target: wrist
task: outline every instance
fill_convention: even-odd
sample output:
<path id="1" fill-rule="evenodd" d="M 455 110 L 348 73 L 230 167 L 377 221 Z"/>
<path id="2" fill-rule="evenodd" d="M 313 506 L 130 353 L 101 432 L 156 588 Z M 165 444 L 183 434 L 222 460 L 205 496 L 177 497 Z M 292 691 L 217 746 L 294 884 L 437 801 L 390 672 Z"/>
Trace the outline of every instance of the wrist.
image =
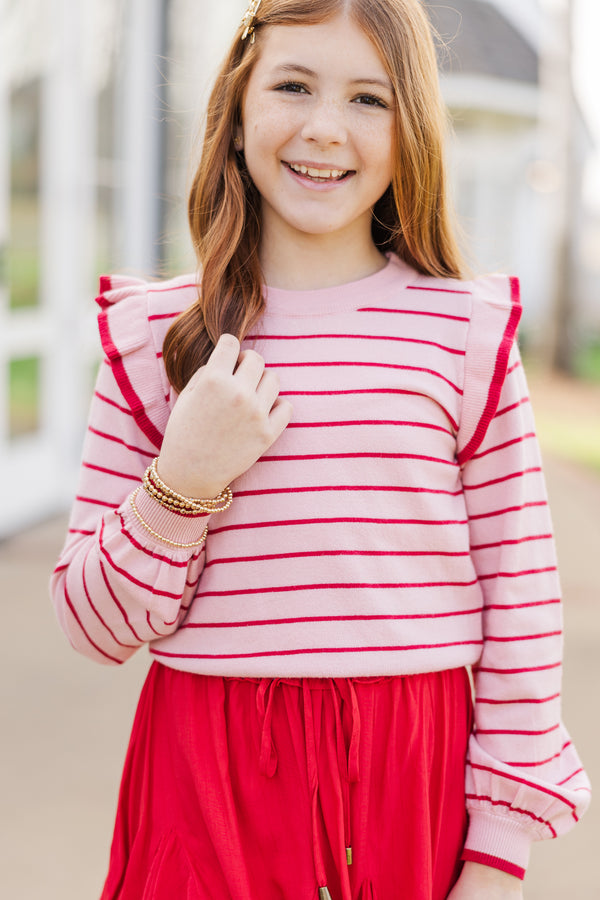
<path id="1" fill-rule="evenodd" d="M 227 483 L 195 480 L 182 479 L 179 469 L 165 462 L 160 455 L 156 460 L 156 471 L 161 480 L 173 491 L 190 498 L 210 500 L 219 496 L 227 486 Z"/>
<path id="2" fill-rule="evenodd" d="M 518 899 L 522 897 L 522 880 L 516 876 L 500 869 L 483 863 L 467 860 L 463 864 L 462 879 L 481 891 L 495 892 L 489 896 L 499 896 Z M 487 896 L 489 894 L 481 894 Z"/>

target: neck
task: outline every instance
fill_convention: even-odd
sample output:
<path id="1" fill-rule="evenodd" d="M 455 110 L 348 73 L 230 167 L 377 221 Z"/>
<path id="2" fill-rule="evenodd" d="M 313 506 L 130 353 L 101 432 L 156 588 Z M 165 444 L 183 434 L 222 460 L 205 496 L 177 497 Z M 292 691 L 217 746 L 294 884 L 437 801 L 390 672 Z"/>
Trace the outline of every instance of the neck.
<path id="1" fill-rule="evenodd" d="M 265 235 L 261 244 L 260 257 L 265 283 L 271 287 L 289 290 L 311 290 L 335 286 L 359 280 L 377 272 L 385 266 L 387 261 L 370 240 L 349 240 L 341 241 L 337 235 L 301 235 L 296 235 L 293 242 L 274 240 Z"/>

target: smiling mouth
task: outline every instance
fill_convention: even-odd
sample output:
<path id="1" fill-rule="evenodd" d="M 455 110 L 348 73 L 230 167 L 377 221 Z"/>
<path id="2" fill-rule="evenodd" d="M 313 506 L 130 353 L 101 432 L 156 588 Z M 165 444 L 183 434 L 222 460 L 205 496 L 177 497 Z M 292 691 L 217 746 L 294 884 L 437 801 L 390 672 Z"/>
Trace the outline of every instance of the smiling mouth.
<path id="1" fill-rule="evenodd" d="M 308 178 L 317 183 L 321 183 L 341 181 L 351 173 L 351 170 L 328 169 L 319 169 L 291 163 L 284 163 L 288 168 L 294 172 Z"/>

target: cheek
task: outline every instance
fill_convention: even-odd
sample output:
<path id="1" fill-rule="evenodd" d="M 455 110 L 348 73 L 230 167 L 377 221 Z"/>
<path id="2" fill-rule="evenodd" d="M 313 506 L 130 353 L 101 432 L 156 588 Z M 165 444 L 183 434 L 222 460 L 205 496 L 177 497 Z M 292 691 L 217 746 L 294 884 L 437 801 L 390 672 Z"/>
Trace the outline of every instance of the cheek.
<path id="1" fill-rule="evenodd" d="M 387 168 L 391 168 L 393 155 L 393 134 L 391 128 L 382 128 L 367 122 L 362 130 L 361 141 L 364 153 L 374 162 Z"/>
<path id="2" fill-rule="evenodd" d="M 273 104 L 257 102 L 245 111 L 245 122 L 244 127 L 245 137 L 250 140 L 258 147 L 271 151 L 284 144 L 297 131 L 297 124 L 291 110 L 273 108 Z"/>

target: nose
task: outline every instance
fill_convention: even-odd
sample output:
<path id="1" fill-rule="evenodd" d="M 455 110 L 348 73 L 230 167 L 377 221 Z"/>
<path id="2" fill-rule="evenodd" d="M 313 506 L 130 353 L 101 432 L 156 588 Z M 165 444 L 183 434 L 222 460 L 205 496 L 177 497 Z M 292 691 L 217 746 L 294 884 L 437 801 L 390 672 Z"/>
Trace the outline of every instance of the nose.
<path id="1" fill-rule="evenodd" d="M 301 130 L 301 135 L 304 140 L 312 142 L 322 146 L 333 144 L 342 145 L 346 143 L 347 137 L 347 128 L 343 111 L 338 102 L 324 100 L 316 100 L 307 113 L 307 117 Z"/>

